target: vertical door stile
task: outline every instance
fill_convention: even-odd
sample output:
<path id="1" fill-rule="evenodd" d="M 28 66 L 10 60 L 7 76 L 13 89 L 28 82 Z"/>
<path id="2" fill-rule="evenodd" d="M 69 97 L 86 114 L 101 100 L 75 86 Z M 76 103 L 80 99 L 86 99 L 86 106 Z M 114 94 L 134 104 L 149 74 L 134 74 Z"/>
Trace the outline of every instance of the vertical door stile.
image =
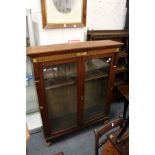
<path id="1" fill-rule="evenodd" d="M 83 61 L 82 57 L 79 58 L 78 69 L 78 87 L 77 85 L 78 89 L 77 87 L 78 91 L 77 90 L 78 94 L 78 98 L 77 109 L 78 109 L 77 116 L 78 122 L 77 120 L 78 126 L 82 126 L 83 122 L 83 100 L 82 102 L 81 98 L 83 95 Z"/>
<path id="2" fill-rule="evenodd" d="M 51 133 L 50 127 L 49 125 L 48 112 L 46 102 L 46 95 L 44 89 L 43 74 L 42 70 L 42 66 L 40 63 L 39 67 L 40 79 L 40 85 L 39 83 L 40 89 L 39 91 L 41 99 L 40 106 L 44 108 L 40 108 L 41 115 L 43 120 L 44 131 L 46 135 L 46 137 L 50 137 Z"/>
<path id="3" fill-rule="evenodd" d="M 84 106 L 85 102 L 84 104 L 85 98 L 85 93 L 84 95 L 85 87 L 85 62 L 86 58 L 85 60 L 86 57 L 82 57 L 81 60 L 82 67 L 81 65 L 82 70 L 81 79 L 82 77 L 81 82 L 82 80 L 81 89 L 81 98 L 80 96 L 81 102 L 81 109 L 82 113 L 81 114 L 82 120 L 82 124 L 84 124 Z"/>
<path id="4" fill-rule="evenodd" d="M 115 60 L 114 55 L 113 53 L 112 58 L 112 60 L 110 64 L 110 71 L 109 75 L 108 88 L 107 96 L 106 101 L 105 111 L 105 115 L 108 116 L 109 115 L 110 105 L 112 101 L 112 97 L 113 87 L 115 76 L 116 66 L 115 65 L 114 58 Z"/>

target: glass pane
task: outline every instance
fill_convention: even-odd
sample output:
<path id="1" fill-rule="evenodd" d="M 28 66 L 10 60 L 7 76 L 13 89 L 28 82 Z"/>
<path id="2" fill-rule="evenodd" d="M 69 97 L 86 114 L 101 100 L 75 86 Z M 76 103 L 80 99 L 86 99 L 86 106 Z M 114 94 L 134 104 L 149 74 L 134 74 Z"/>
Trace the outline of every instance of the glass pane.
<path id="1" fill-rule="evenodd" d="M 31 61 L 29 58 L 30 57 L 27 57 L 26 62 L 26 114 L 35 113 L 33 112 L 38 112 L 39 110 L 38 100 L 37 95 L 36 89 L 34 81 L 33 68 Z"/>
<path id="2" fill-rule="evenodd" d="M 109 67 L 110 66 L 109 64 L 111 60 L 111 58 L 99 58 L 97 59 L 90 59 L 85 62 L 85 90 L 84 94 L 85 98 L 84 103 L 84 119 L 85 121 L 104 114 L 104 107 L 106 100 L 106 94 L 108 85 Z"/>
<path id="3" fill-rule="evenodd" d="M 77 64 L 75 63 L 65 63 L 67 64 L 62 64 L 47 66 L 49 67 L 44 67 L 43 72 L 44 82 L 46 95 L 46 99 L 49 117 L 52 132 L 53 131 L 55 131 L 69 127 L 70 127 L 76 124 L 77 103 Z"/>

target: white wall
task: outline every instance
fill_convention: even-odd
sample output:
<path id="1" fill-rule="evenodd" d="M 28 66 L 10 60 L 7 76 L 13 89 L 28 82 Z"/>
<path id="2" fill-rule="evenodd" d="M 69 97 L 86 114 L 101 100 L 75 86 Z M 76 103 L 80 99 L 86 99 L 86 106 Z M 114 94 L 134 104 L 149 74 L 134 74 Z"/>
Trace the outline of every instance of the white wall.
<path id="1" fill-rule="evenodd" d="M 126 13 L 125 6 L 126 0 L 87 0 L 87 18 L 86 27 L 84 28 L 77 28 L 57 29 L 43 29 L 42 27 L 41 6 L 40 1 L 42 0 L 27 0 L 26 10 L 27 9 L 31 9 L 32 11 L 32 18 L 35 31 L 35 36 L 37 45 L 42 45 L 60 43 L 67 43 L 69 39 L 70 40 L 78 40 L 82 41 L 86 40 L 86 37 L 87 29 L 115 29 L 122 29 L 124 28 L 125 16 L 125 11 Z"/>
<path id="2" fill-rule="evenodd" d="M 86 0 L 88 1 L 87 6 L 87 27 L 90 29 L 94 29 L 98 30 L 99 29 L 103 30 L 116 29 L 120 30 L 124 28 L 125 24 L 126 8 L 126 0 Z"/>

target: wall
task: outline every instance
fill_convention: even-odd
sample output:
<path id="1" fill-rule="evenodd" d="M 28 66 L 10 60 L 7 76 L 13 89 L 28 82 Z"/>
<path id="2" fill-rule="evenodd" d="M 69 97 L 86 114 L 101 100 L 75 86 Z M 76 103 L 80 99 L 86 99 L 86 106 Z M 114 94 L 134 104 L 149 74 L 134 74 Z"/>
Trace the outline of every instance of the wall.
<path id="1" fill-rule="evenodd" d="M 69 39 L 70 40 L 78 40 L 82 41 L 86 40 L 87 29 L 122 29 L 124 28 L 125 16 L 125 11 L 126 13 L 125 6 L 126 0 L 87 0 L 87 18 L 86 27 L 84 28 L 77 28 L 57 29 L 43 29 L 42 27 L 41 6 L 40 1 L 42 0 L 28 0 L 26 1 L 27 3 L 26 8 L 32 10 L 32 18 L 35 32 L 35 37 L 37 45 L 42 45 L 60 43 L 67 43 Z"/>
<path id="2" fill-rule="evenodd" d="M 88 1 L 87 6 L 87 27 L 90 29 L 94 29 L 98 30 L 99 29 L 103 30 L 114 29 L 123 29 L 125 24 L 126 8 L 126 0 L 86 0 Z"/>

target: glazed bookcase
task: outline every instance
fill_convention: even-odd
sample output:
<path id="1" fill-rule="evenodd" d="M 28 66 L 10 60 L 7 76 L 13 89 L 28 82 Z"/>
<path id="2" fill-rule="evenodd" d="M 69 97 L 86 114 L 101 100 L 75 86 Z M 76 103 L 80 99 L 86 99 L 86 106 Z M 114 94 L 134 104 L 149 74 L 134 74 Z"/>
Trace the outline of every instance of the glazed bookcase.
<path id="1" fill-rule="evenodd" d="M 33 64 L 35 80 L 39 103 L 39 106 L 43 124 L 43 129 L 46 141 L 49 142 L 54 139 L 71 132 L 95 123 L 107 121 L 110 108 L 111 99 L 114 82 L 114 78 L 116 67 L 117 56 L 120 48 L 123 44 L 115 41 L 106 40 L 104 41 L 89 41 L 77 43 L 65 44 L 60 44 L 44 46 L 28 47 L 27 50 L 27 54 L 31 59 Z"/>

